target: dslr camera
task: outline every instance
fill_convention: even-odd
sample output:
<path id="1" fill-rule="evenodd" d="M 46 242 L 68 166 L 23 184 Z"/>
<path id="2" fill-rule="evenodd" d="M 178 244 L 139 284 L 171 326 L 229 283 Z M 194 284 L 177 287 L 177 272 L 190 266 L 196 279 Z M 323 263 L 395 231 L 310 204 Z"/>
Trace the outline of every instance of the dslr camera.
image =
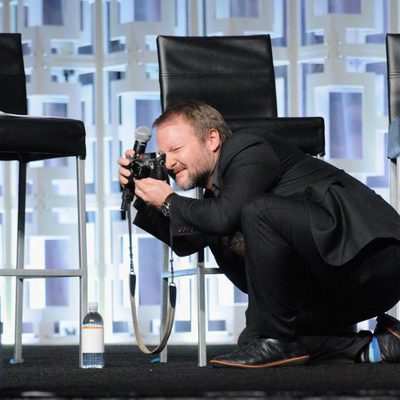
<path id="1" fill-rule="evenodd" d="M 153 178 L 159 180 L 163 180 L 169 183 L 169 178 L 167 169 L 165 163 L 166 158 L 165 154 L 158 155 L 157 153 L 145 153 L 126 157 L 131 161 L 127 168 L 130 170 L 131 174 L 129 178 L 129 183 L 125 187 L 123 191 L 122 198 L 121 211 L 127 211 L 131 202 L 133 201 L 134 195 L 134 184 L 133 179 Z"/>
<path id="2" fill-rule="evenodd" d="M 131 172 L 131 179 L 141 179 L 150 177 L 151 178 L 159 180 L 164 180 L 169 182 L 168 172 L 165 165 L 165 154 L 157 155 L 159 154 L 152 152 L 154 153 L 146 153 L 127 157 L 130 161 L 128 168 Z"/>

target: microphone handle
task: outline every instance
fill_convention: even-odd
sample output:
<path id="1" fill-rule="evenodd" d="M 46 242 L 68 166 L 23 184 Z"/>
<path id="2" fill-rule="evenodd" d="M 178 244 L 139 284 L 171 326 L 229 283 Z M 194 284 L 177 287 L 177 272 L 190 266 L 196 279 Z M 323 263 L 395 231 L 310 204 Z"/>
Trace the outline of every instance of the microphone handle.
<path id="1" fill-rule="evenodd" d="M 135 151 L 135 155 L 142 154 L 146 153 L 145 152 L 146 147 L 147 143 L 145 142 L 135 141 L 134 143 L 133 150 Z"/>
<path id="2" fill-rule="evenodd" d="M 127 211 L 130 203 L 133 201 L 134 195 L 134 190 L 126 186 L 124 186 L 122 196 L 122 201 L 120 209 L 122 211 Z"/>
<path id="3" fill-rule="evenodd" d="M 130 203 L 133 201 L 134 195 L 134 189 L 126 185 L 123 189 L 121 208 L 120 206 L 121 211 L 127 211 Z M 135 151 L 135 155 L 144 154 L 146 148 L 147 142 L 145 142 L 135 141 L 134 143 L 133 150 Z"/>

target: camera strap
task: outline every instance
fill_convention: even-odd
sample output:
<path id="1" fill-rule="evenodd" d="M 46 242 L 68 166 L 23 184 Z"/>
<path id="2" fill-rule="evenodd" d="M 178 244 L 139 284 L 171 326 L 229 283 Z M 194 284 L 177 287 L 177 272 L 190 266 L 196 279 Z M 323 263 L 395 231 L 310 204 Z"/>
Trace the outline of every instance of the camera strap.
<path id="1" fill-rule="evenodd" d="M 128 214 L 129 251 L 130 267 L 129 279 L 130 291 L 130 297 L 132 318 L 135 335 L 137 343 L 141 351 L 146 354 L 154 354 L 159 353 L 163 350 L 167 343 L 173 327 L 175 313 L 176 299 L 176 286 L 174 282 L 173 253 L 173 237 L 171 223 L 170 226 L 170 240 L 169 259 L 171 274 L 171 280 L 168 286 L 168 296 L 167 311 L 165 319 L 162 323 L 165 327 L 159 344 L 154 349 L 150 349 L 145 345 L 140 332 L 137 315 L 135 298 L 136 280 L 136 275 L 134 269 L 133 256 L 132 229 L 131 208 L 129 204 L 126 210 Z"/>

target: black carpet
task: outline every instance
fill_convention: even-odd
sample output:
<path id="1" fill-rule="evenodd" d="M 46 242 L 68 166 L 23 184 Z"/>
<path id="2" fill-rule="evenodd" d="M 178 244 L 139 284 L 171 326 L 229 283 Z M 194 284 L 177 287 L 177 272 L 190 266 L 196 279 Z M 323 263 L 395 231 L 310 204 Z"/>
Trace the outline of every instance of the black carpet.
<path id="1" fill-rule="evenodd" d="M 7 346 L 3 347 L 3 374 L 4 386 L 0 393 L 0 398 L 116 398 L 208 398 L 212 399 L 301 398 L 315 399 L 322 398 L 357 398 L 382 398 L 389 399 L 400 398 L 400 364 L 355 364 L 351 362 L 332 362 L 316 365 L 284 367 L 255 370 L 231 369 L 215 369 L 209 366 L 201 368 L 197 366 L 197 348 L 193 346 L 169 346 L 169 360 L 167 364 L 149 363 L 156 357 L 143 355 L 136 346 L 106 346 L 106 367 L 102 370 L 85 370 L 78 368 L 78 346 L 24 346 L 23 354 L 25 363 L 11 366 L 8 361 L 12 356 L 12 348 Z M 222 354 L 231 351 L 233 346 L 208 346 L 208 355 Z"/>

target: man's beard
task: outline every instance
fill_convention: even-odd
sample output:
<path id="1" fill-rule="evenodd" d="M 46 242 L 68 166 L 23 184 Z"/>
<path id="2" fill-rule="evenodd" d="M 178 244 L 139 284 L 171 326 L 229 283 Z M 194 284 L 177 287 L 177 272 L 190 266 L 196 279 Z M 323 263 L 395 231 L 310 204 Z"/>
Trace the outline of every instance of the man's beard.
<path id="1" fill-rule="evenodd" d="M 194 187 L 199 187 L 206 188 L 209 175 L 210 174 L 206 171 L 197 171 L 194 173 L 188 173 L 188 178 L 181 186 L 175 179 L 175 175 L 172 173 L 170 173 L 171 176 L 175 181 L 178 187 L 182 190 L 190 190 L 196 188 Z"/>

